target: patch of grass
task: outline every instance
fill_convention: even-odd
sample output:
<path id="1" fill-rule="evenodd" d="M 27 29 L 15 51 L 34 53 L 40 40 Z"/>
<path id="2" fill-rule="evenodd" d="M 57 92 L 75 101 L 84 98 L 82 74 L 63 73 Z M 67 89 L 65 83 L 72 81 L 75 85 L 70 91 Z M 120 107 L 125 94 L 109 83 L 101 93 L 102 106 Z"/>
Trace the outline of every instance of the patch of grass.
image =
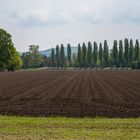
<path id="1" fill-rule="evenodd" d="M 0 139 L 13 140 L 21 140 L 19 139 L 26 140 L 44 140 L 55 140 L 53 139 L 62 140 L 140 140 L 140 118 L 134 119 L 120 119 L 98 118 L 75 118 L 53 117 L 44 118 L 42 116 L 41 118 L 37 117 L 38 118 L 32 117 L 18 117 L 0 116 Z"/>

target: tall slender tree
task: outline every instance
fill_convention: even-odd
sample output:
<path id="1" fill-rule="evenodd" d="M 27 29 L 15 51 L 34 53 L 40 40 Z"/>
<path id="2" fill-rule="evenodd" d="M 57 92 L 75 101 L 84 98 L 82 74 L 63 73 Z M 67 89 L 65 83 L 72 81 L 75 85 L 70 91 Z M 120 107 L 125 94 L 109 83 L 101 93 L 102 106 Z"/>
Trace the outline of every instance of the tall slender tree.
<path id="1" fill-rule="evenodd" d="M 100 66 L 102 66 L 103 60 L 103 52 L 102 43 L 100 43 L 99 46 L 99 56 Z"/>
<path id="2" fill-rule="evenodd" d="M 113 63 L 116 67 L 118 64 L 118 49 L 117 44 L 118 46 L 117 40 L 114 40 L 114 43 L 112 52 L 113 54 L 112 55 L 113 59 Z"/>
<path id="3" fill-rule="evenodd" d="M 59 45 L 57 45 L 56 48 L 56 63 L 57 67 L 60 67 L 60 54 Z"/>
<path id="4" fill-rule="evenodd" d="M 133 41 L 131 38 L 130 42 L 129 55 L 129 65 L 131 65 L 133 61 L 134 56 L 133 52 L 134 54 L 134 50 Z"/>
<path id="5" fill-rule="evenodd" d="M 71 65 L 71 45 L 69 43 L 67 46 L 67 54 L 69 65 L 70 67 Z"/>
<path id="6" fill-rule="evenodd" d="M 78 64 L 81 68 L 82 64 L 82 53 L 81 46 L 82 45 L 78 44 L 78 54 L 77 55 L 78 59 L 77 57 L 78 63 Z"/>
<path id="7" fill-rule="evenodd" d="M 98 46 L 96 42 L 92 43 L 94 44 L 93 47 L 94 45 L 93 54 L 93 65 L 96 66 L 97 65 L 98 55 Z"/>
<path id="8" fill-rule="evenodd" d="M 107 41 L 105 39 L 104 44 L 104 51 L 103 55 L 104 61 L 104 66 L 107 67 L 108 67 L 109 63 L 109 51 Z"/>
<path id="9" fill-rule="evenodd" d="M 51 59 L 52 67 L 56 66 L 55 65 L 55 55 L 54 48 L 52 48 L 51 55 Z"/>
<path id="10" fill-rule="evenodd" d="M 87 59 L 86 61 L 87 55 L 87 50 L 86 45 L 87 44 L 83 43 L 82 48 L 82 64 L 85 68 L 86 66 L 86 65 Z"/>
<path id="11" fill-rule="evenodd" d="M 89 68 L 92 64 L 92 46 L 91 42 L 88 42 L 88 50 L 87 57 L 87 61 Z"/>
<path id="12" fill-rule="evenodd" d="M 125 66 L 128 66 L 129 58 L 129 40 L 127 39 L 125 39 L 124 44 L 125 49 L 124 54 Z"/>
<path id="13" fill-rule="evenodd" d="M 61 44 L 60 57 L 61 68 L 65 67 L 64 66 L 64 60 L 65 62 L 64 58 L 65 60 L 65 55 L 64 48 L 63 44 Z"/>
<path id="14" fill-rule="evenodd" d="M 134 60 L 137 61 L 139 60 L 140 54 L 140 49 L 139 42 L 140 41 L 136 40 L 135 47 L 135 53 Z"/>
<path id="15" fill-rule="evenodd" d="M 124 62 L 123 55 L 123 41 L 121 39 L 119 42 L 119 51 L 118 58 L 119 66 L 123 66 Z"/>

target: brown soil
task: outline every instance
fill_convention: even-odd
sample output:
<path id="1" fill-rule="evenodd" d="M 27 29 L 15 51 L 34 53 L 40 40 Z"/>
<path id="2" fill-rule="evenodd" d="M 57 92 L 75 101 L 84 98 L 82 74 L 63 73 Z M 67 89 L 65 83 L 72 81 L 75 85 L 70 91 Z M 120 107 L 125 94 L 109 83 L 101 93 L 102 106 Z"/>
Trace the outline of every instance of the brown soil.
<path id="1" fill-rule="evenodd" d="M 79 117 L 92 117 L 96 116 L 117 117 L 140 117 L 140 71 L 118 70 L 40 70 L 42 71 L 24 72 L 4 73 L 0 73 L 0 114 L 16 115 L 39 116 L 56 116 Z"/>

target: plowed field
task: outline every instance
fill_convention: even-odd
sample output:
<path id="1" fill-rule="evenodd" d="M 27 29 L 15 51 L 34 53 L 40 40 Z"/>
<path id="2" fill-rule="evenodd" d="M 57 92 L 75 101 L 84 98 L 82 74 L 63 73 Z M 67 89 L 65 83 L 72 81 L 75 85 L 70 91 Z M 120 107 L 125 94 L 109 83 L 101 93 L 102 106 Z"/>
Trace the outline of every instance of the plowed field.
<path id="1" fill-rule="evenodd" d="M 35 116 L 59 116 L 78 117 L 82 117 L 86 116 L 91 117 L 95 116 L 118 117 L 140 117 L 140 71 L 120 70 L 39 70 L 41 71 L 24 72 L 4 73 L 0 73 L 0 114 L 20 115 Z"/>

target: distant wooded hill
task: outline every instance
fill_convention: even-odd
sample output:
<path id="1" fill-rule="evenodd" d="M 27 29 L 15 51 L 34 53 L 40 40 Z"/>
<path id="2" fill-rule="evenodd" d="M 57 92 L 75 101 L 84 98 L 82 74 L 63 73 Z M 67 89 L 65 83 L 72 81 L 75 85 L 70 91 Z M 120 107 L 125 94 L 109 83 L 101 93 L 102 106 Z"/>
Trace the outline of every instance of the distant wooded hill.
<path id="1" fill-rule="evenodd" d="M 46 56 L 50 56 L 51 54 L 52 49 L 46 49 L 48 50 L 40 51 L 41 54 Z M 77 53 L 78 49 L 77 51 L 77 47 L 71 47 L 72 54 L 75 53 Z M 64 48 L 65 55 L 67 55 L 67 48 Z"/>

